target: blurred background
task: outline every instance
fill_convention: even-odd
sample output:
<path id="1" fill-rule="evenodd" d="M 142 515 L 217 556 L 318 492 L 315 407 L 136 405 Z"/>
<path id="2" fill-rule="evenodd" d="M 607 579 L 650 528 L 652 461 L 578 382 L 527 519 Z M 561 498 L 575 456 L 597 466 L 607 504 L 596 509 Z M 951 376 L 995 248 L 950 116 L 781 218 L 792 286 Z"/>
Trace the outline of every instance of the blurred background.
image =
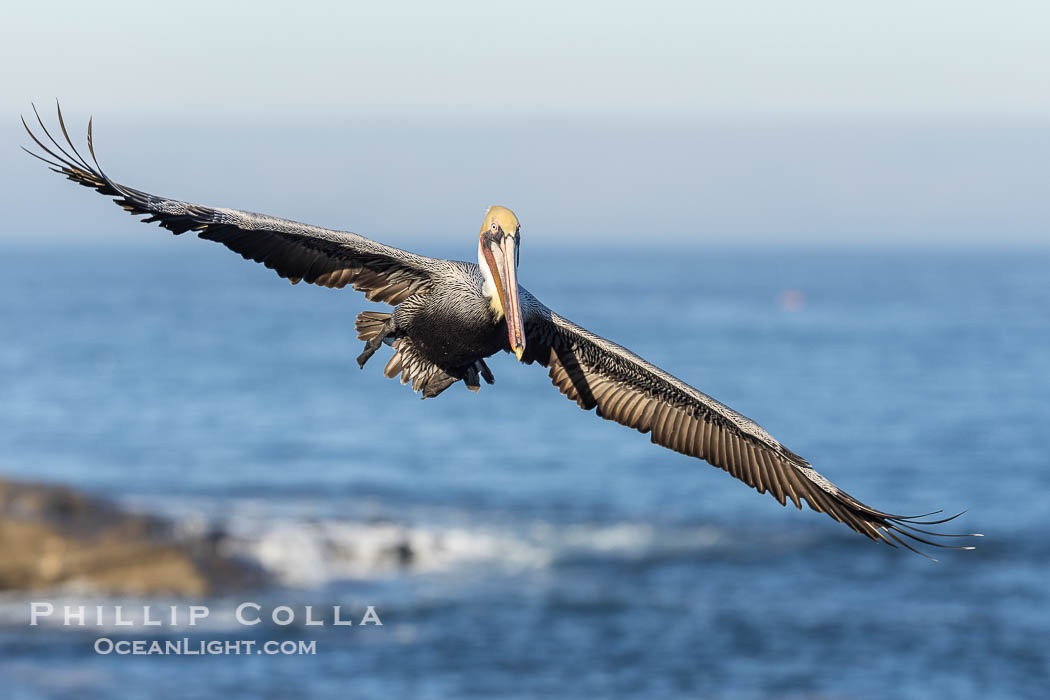
<path id="1" fill-rule="evenodd" d="M 1041 697 L 1050 678 L 1050 552 L 1043 535 L 1050 354 L 1047 220 L 1050 213 L 1049 9 L 1036 3 L 800 3 L 533 3 L 511 7 L 488 3 L 182 3 L 178 10 L 132 3 L 24 5 L 7 10 L 0 36 L 1 112 L 8 120 L 0 156 L 0 548 L 0 671 L 12 697 L 437 697 L 978 697 Z M 218 246 L 141 225 L 95 194 L 66 182 L 20 151 L 33 100 L 51 125 L 56 95 L 78 147 L 91 113 L 99 162 L 117 180 L 148 192 L 343 228 L 428 255 L 473 260 L 477 227 L 488 204 L 509 205 L 523 222 L 520 282 L 554 310 L 623 345 L 756 420 L 855 497 L 896 513 L 970 509 L 956 527 L 987 534 L 975 552 L 938 552 L 939 564 L 868 542 L 824 516 L 782 508 L 707 465 L 669 452 L 564 400 L 541 369 L 494 357 L 495 384 L 474 395 L 457 387 L 426 403 L 381 375 L 381 362 L 358 371 L 354 316 L 375 306 L 354 292 L 292 286 Z M 214 614 L 202 628 L 27 625 L 31 600 L 77 605 L 211 605 Z M 314 656 L 125 657 L 95 654 L 91 644 L 102 635 L 117 639 L 316 640 Z M 302 606 L 378 610 L 383 627 L 304 626 Z M 244 599 L 299 610 L 295 625 L 242 628 L 228 614 Z"/>

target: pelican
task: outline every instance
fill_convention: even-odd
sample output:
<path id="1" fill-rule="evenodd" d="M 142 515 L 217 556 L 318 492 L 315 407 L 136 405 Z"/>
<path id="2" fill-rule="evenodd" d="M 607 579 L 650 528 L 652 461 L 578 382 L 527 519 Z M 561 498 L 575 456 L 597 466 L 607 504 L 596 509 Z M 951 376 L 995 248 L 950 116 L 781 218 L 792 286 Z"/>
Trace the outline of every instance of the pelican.
<path id="1" fill-rule="evenodd" d="M 769 492 L 783 506 L 790 500 L 801 511 L 803 503 L 875 541 L 921 553 L 908 540 L 938 547 L 969 550 L 974 547 L 949 545 L 935 538 L 981 536 L 942 533 L 926 529 L 961 516 L 924 520 L 942 511 L 913 516 L 896 515 L 872 508 L 841 490 L 755 422 L 622 347 L 583 328 L 552 311 L 517 282 L 521 229 L 517 216 L 505 206 L 488 207 L 477 240 L 477 263 L 430 258 L 385 245 L 348 231 L 337 231 L 246 211 L 200 205 L 153 195 L 115 182 L 99 167 L 92 141 L 92 120 L 88 121 L 87 144 L 92 163 L 83 158 L 70 139 L 59 107 L 58 122 L 66 147 L 52 136 L 34 106 L 33 110 L 48 147 L 22 119 L 24 127 L 43 154 L 26 151 L 72 181 L 110 197 L 131 214 L 156 223 L 177 235 L 192 231 L 272 270 L 295 285 L 301 281 L 331 288 L 353 287 L 369 300 L 394 306 L 391 312 L 363 311 L 356 320 L 356 330 L 365 347 L 357 361 L 361 368 L 385 344 L 393 349 L 383 373 L 431 399 L 459 381 L 473 392 L 495 380 L 486 360 L 499 352 L 513 353 L 519 362 L 544 366 L 557 389 L 584 410 L 596 409 L 597 415 L 650 436 L 653 443 L 704 461 L 723 470 L 761 493 Z"/>

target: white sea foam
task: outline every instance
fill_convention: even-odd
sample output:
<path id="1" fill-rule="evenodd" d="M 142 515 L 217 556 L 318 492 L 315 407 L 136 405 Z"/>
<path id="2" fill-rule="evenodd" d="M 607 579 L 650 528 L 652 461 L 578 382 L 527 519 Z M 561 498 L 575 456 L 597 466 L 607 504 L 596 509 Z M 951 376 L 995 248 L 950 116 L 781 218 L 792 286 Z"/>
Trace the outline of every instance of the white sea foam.
<path id="1" fill-rule="evenodd" d="M 710 549 L 720 541 L 720 533 L 713 528 L 701 527 L 669 530 L 642 523 L 588 524 L 562 526 L 540 521 L 524 527 L 402 524 L 387 521 L 315 520 L 273 518 L 262 521 L 231 521 L 228 525 L 230 537 L 226 544 L 230 552 L 254 559 L 286 585 L 307 586 L 345 578 L 373 578 L 405 573 L 453 572 L 480 566 L 494 572 L 511 572 L 546 568 L 558 561 L 576 558 L 603 557 L 634 559 Z"/>
<path id="2" fill-rule="evenodd" d="M 231 522 L 231 536 L 227 544 L 229 551 L 255 560 L 287 585 L 314 585 L 341 578 L 367 578 L 391 575 L 402 571 L 423 572 L 446 571 L 476 563 L 494 563 L 509 569 L 525 569 L 543 567 L 550 563 L 550 552 L 539 546 L 506 533 L 471 530 L 459 527 L 411 526 L 388 522 L 310 521 L 290 519 L 278 519 L 252 527 L 250 532 Z"/>
<path id="3" fill-rule="evenodd" d="M 472 572 L 509 573 L 548 568 L 556 563 L 581 559 L 605 558 L 631 560 L 699 554 L 725 544 L 724 532 L 710 526 L 671 526 L 632 521 L 605 523 L 555 523 L 543 520 L 486 522 L 474 513 L 443 509 L 425 510 L 398 508 L 396 520 L 389 508 L 373 501 L 338 502 L 307 499 L 270 500 L 257 498 L 219 499 L 180 499 L 163 504 L 137 503 L 138 508 L 164 512 L 184 534 L 198 536 L 215 529 L 227 533 L 222 544 L 226 552 L 258 563 L 280 583 L 295 587 L 318 586 L 330 581 L 350 579 L 373 579 L 409 574 Z M 356 518 L 340 517 L 341 512 L 355 512 Z"/>

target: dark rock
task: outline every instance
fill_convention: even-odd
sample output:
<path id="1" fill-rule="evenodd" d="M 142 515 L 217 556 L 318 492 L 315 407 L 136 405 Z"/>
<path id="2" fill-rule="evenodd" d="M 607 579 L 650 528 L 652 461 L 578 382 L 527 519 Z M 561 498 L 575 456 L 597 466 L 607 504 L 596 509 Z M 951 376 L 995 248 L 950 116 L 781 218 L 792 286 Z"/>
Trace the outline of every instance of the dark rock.
<path id="1" fill-rule="evenodd" d="M 75 585 L 113 594 L 142 595 L 165 594 L 195 596 L 264 585 L 264 574 L 258 567 L 222 553 L 225 533 L 214 529 L 200 536 L 178 535 L 169 521 L 152 515 L 127 512 L 108 501 L 62 486 L 0 480 L 0 590 L 33 590 Z"/>

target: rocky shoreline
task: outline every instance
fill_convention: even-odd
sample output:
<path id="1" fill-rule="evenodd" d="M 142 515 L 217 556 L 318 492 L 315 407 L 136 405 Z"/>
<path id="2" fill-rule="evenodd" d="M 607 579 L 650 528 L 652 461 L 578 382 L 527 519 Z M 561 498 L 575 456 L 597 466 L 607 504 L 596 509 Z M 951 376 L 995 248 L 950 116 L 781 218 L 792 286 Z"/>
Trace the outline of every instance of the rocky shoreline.
<path id="1" fill-rule="evenodd" d="M 254 564 L 223 553 L 224 534 L 216 531 L 194 536 L 177 532 L 172 523 L 157 516 L 129 512 L 106 500 L 60 485 L 0 480 L 0 591 L 27 591 L 74 587 L 107 594 L 144 596 L 151 595 L 199 596 L 263 586 L 266 582 L 264 572 Z"/>

